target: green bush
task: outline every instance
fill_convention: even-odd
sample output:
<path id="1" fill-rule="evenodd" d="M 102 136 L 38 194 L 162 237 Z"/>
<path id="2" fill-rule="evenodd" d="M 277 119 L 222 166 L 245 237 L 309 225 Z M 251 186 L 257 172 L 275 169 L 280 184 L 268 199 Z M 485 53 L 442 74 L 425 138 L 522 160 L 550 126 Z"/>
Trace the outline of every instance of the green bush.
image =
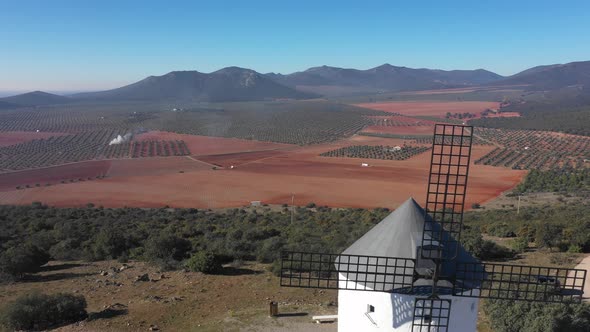
<path id="1" fill-rule="evenodd" d="M 91 256 L 92 260 L 96 260 L 113 259 L 117 258 L 125 252 L 127 248 L 126 245 L 126 241 L 125 237 L 121 234 L 110 229 L 102 229 L 96 236 L 91 247 Z"/>
<path id="2" fill-rule="evenodd" d="M 570 253 L 580 253 L 582 252 L 582 248 L 579 245 L 573 244 L 571 245 L 570 245 L 567 251 Z"/>
<path id="3" fill-rule="evenodd" d="M 87 318 L 86 306 L 87 306 L 84 296 L 62 293 L 51 295 L 36 293 L 31 293 L 18 298 L 4 307 L 1 314 L 2 323 L 7 327 L 13 330 L 44 330 L 48 328 L 78 321 Z"/>
<path id="4" fill-rule="evenodd" d="M 219 258 L 211 252 L 206 251 L 202 251 L 193 255 L 188 259 L 186 263 L 186 267 L 190 270 L 194 272 L 202 272 L 208 274 L 212 274 L 220 272 L 222 268 Z"/>
<path id="5" fill-rule="evenodd" d="M 501 246 L 492 241 L 487 240 L 483 240 L 478 228 L 466 228 L 463 232 L 461 243 L 464 248 L 474 256 L 482 260 L 496 260 L 510 258 L 514 256 L 514 252 L 507 248 Z"/>
<path id="6" fill-rule="evenodd" d="M 172 269 L 176 268 L 179 262 L 184 259 L 191 248 L 191 243 L 188 241 L 170 234 L 163 233 L 161 234 L 150 238 L 145 245 L 145 249 L 144 256 L 146 260 L 158 266 L 163 269 Z"/>
<path id="7" fill-rule="evenodd" d="M 567 332 L 571 331 L 582 332 L 586 332 L 590 331 L 590 306 L 587 304 L 556 304 L 519 302 L 495 300 L 487 300 L 484 305 L 484 310 L 488 316 L 493 330 L 497 332 Z"/>
<path id="8" fill-rule="evenodd" d="M 40 267 L 48 262 L 49 258 L 49 255 L 35 246 L 29 245 L 23 245 L 25 246 L 12 247 L 8 249 L 0 255 L 0 272 L 20 278 L 21 277 L 28 273 L 33 273 L 39 271 Z"/>
<path id="9" fill-rule="evenodd" d="M 528 247 L 528 239 L 525 237 L 519 237 L 513 240 L 512 239 L 511 246 L 512 250 L 513 250 L 518 253 L 523 253 Z"/>

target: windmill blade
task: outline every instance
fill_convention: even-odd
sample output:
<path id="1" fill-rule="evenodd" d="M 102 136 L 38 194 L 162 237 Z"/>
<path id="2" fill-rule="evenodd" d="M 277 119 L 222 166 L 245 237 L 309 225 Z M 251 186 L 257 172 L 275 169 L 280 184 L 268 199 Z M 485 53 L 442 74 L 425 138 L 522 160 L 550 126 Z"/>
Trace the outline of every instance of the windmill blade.
<path id="1" fill-rule="evenodd" d="M 471 154 L 473 127 L 469 126 L 442 124 L 436 124 L 434 133 L 426 205 L 426 212 L 430 214 L 432 219 L 426 218 L 430 222 L 425 222 L 421 247 L 429 249 L 422 251 L 422 258 L 432 259 L 451 260 L 456 258 L 458 243 L 462 226 L 466 190 Z"/>
<path id="2" fill-rule="evenodd" d="M 280 280 L 281 286 L 292 287 L 355 290 L 408 293 L 412 291 L 414 279 L 414 269 L 415 261 L 412 259 L 387 257 L 316 253 L 306 252 L 284 251 L 282 254 Z"/>
<path id="3" fill-rule="evenodd" d="M 412 332 L 445 332 L 449 331 L 449 320 L 451 309 L 451 300 L 435 298 L 416 298 L 414 304 L 413 311 Z"/>
<path id="4" fill-rule="evenodd" d="M 458 262 L 456 280 L 453 290 L 455 296 L 532 301 L 549 302 L 581 302 L 587 270 L 577 269 L 517 265 L 484 263 L 464 263 Z"/>

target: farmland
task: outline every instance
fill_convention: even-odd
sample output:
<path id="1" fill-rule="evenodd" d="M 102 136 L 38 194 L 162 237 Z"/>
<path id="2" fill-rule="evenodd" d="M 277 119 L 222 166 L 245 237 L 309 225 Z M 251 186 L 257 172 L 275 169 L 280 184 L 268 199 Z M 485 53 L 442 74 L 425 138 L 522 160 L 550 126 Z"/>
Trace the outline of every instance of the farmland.
<path id="1" fill-rule="evenodd" d="M 408 102 L 382 102 L 366 103 L 356 104 L 360 107 L 409 116 L 434 116 L 444 118 L 447 113 L 479 113 L 491 108 L 497 109 L 500 103 L 494 102 L 465 101 L 457 102 L 424 102 L 410 101 Z"/>
<path id="2" fill-rule="evenodd" d="M 174 207 L 220 208 L 248 205 L 252 201 L 258 200 L 271 204 L 290 204 L 293 197 L 295 205 L 306 205 L 311 202 L 336 207 L 395 207 L 412 195 L 419 201 L 423 199 L 430 157 L 428 153 L 422 153 L 405 160 L 388 160 L 372 159 L 370 167 L 361 167 L 358 158 L 332 158 L 320 157 L 321 153 L 349 146 L 362 145 L 403 146 L 403 139 L 362 136 L 358 135 L 339 141 L 302 147 L 290 146 L 269 150 L 252 151 L 246 148 L 240 152 L 159 158 L 134 158 L 113 160 L 105 178 L 98 181 L 80 181 L 16 190 L 20 194 L 2 196 L 1 204 L 25 204 L 36 201 L 58 206 L 83 206 L 89 202 L 107 207 L 135 206 L 140 207 L 161 207 L 167 205 Z M 511 188 L 519 182 L 526 172 L 475 164 L 470 175 L 471 190 L 468 199 L 469 204 L 476 202 L 482 203 Z M 492 150 L 491 146 L 474 146 L 474 158 L 478 158 Z M 214 169 L 215 164 L 224 167 Z"/>
<path id="3" fill-rule="evenodd" d="M 293 197 L 295 205 L 318 204 L 339 207 L 395 207 L 411 194 L 419 200 L 423 197 L 429 163 L 428 146 L 434 123 L 445 120 L 443 116 L 451 105 L 439 102 L 442 111 L 433 111 L 435 102 L 426 104 L 430 112 L 421 111 L 419 116 L 402 115 L 405 110 L 391 111 L 374 110 L 324 101 L 264 102 L 181 105 L 172 111 L 170 106 L 154 104 L 92 105 L 71 105 L 61 108 L 43 107 L 24 109 L 19 113 L 9 111 L 0 114 L 0 134 L 20 130 L 22 139 L 0 148 L 0 164 L 5 173 L 0 203 L 26 204 L 37 200 L 59 206 L 80 206 L 90 202 L 108 207 L 136 206 L 141 207 L 159 207 L 164 206 L 218 208 L 247 205 L 258 200 L 271 204 L 290 204 Z M 473 192 L 468 198 L 469 202 L 484 202 L 517 184 L 525 172 L 482 165 L 473 167 Z M 477 159 L 495 149 L 489 142 L 476 138 L 474 149 Z M 108 145 L 116 137 L 132 134 L 127 142 Z M 371 167 L 360 168 L 359 158 L 371 159 Z M 419 103 L 404 103 L 416 108 Z M 403 147 L 398 151 L 393 151 L 396 146 Z"/>
<path id="4" fill-rule="evenodd" d="M 126 134 L 113 130 L 83 132 L 71 135 L 54 136 L 44 139 L 38 139 L 10 146 L 0 147 L 0 171 L 28 169 L 44 167 L 89 160 L 106 159 L 129 158 L 181 155 L 188 155 L 190 152 L 183 141 L 145 141 L 123 142 L 119 144 L 108 144 L 115 137 Z"/>
<path id="5" fill-rule="evenodd" d="M 329 157 L 365 158 L 373 159 L 394 160 L 406 160 L 418 154 L 428 151 L 431 148 L 423 146 L 408 146 L 404 145 L 403 147 L 397 146 L 386 146 L 380 145 L 376 146 L 362 145 L 358 145 L 354 146 L 349 146 L 330 151 L 320 154 L 320 156 Z"/>
<path id="6" fill-rule="evenodd" d="M 564 167 L 582 168 L 588 165 L 586 161 L 590 156 L 590 137 L 556 133 L 544 131 L 477 128 L 475 134 L 481 138 L 496 144 L 497 148 L 477 160 L 475 164 L 480 164 L 507 167 L 515 169 L 552 169 Z"/>

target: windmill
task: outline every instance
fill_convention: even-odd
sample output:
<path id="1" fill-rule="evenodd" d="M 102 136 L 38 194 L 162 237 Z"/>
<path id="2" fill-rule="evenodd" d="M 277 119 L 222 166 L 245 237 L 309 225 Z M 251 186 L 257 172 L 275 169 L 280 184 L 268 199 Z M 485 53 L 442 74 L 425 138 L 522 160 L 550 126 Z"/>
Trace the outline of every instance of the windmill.
<path id="1" fill-rule="evenodd" d="M 338 327 L 340 332 L 381 330 L 388 331 L 437 332 L 476 331 L 478 301 L 482 298 L 565 303 L 580 302 L 587 270 L 479 262 L 458 243 L 461 233 L 473 134 L 473 126 L 435 124 L 425 210 L 411 198 L 340 254 L 286 251 L 281 254 L 281 286 L 332 289 L 339 289 Z"/>

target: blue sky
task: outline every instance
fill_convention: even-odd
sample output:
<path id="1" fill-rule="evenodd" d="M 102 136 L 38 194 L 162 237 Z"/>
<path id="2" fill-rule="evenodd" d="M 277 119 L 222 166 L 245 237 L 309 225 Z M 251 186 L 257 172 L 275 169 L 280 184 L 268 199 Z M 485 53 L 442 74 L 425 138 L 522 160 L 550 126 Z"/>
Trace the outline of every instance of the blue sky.
<path id="1" fill-rule="evenodd" d="M 484 68 L 507 76 L 535 65 L 590 60 L 590 1 L 350 1 L 178 1 L 53 1 L 0 0 L 0 90 L 7 91 L 31 90 L 72 91 L 113 88 L 136 81 L 150 75 L 161 75 L 173 70 L 196 70 L 208 72 L 232 65 L 249 68 L 262 72 L 293 72 L 324 64 L 364 69 L 387 63 L 403 66 L 448 69 L 469 69 Z"/>

